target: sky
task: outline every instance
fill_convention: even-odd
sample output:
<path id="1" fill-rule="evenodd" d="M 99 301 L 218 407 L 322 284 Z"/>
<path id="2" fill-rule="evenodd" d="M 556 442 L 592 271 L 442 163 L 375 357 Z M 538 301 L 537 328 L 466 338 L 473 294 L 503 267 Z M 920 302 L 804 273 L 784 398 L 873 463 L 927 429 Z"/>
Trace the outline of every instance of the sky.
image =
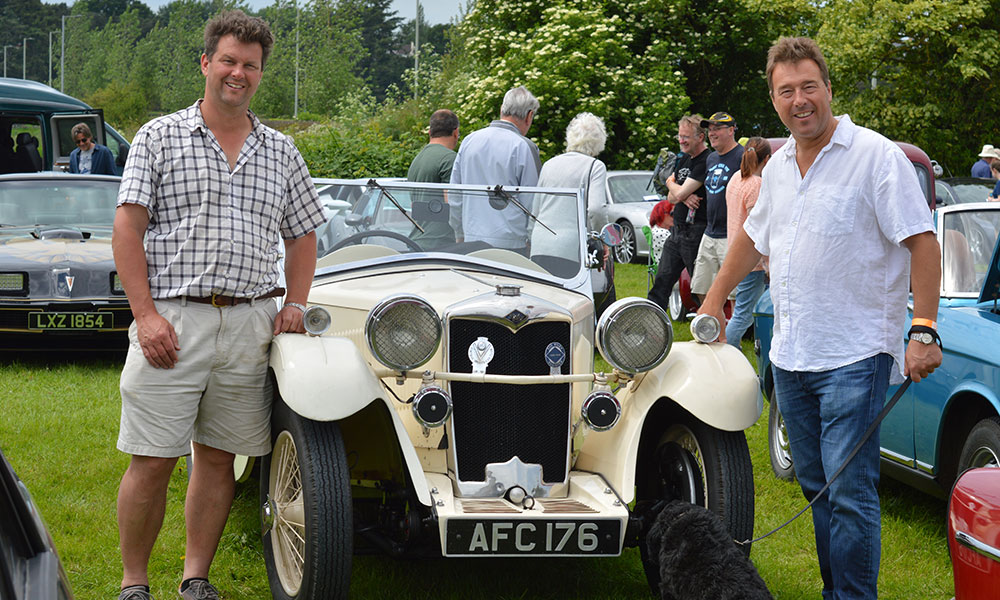
<path id="1" fill-rule="evenodd" d="M 422 0 L 421 5 L 423 9 L 426 22 L 432 24 L 447 23 L 451 19 L 459 14 L 459 4 L 461 0 Z M 392 0 L 391 6 L 405 22 L 413 19 L 416 13 L 416 0 Z M 168 4 L 171 0 L 143 0 L 155 13 L 163 5 Z M 273 4 L 273 0 L 248 0 L 248 4 L 255 9 Z M 42 0 L 49 3 L 65 2 L 71 6 L 73 0 Z M 468 0 L 461 2 L 463 7 L 468 4 Z"/>

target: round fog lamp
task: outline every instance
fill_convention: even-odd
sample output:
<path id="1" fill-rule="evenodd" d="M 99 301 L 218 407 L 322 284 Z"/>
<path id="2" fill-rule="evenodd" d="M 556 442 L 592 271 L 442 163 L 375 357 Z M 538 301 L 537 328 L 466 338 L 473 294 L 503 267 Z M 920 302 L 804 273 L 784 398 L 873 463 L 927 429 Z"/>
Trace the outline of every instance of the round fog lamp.
<path id="1" fill-rule="evenodd" d="M 589 427 L 596 431 L 605 431 L 611 429 L 619 420 L 621 413 L 621 404 L 614 395 L 606 391 L 594 391 L 586 398 L 582 406 L 582 418 Z"/>
<path id="2" fill-rule="evenodd" d="M 624 372 L 631 373 L 644 372 L 654 368 L 665 359 L 672 345 L 673 333 L 669 318 L 659 306 L 645 299 L 632 297 L 618 300 L 607 308 L 599 320 L 597 327 L 597 343 L 602 356 L 614 367 Z"/>
<path id="3" fill-rule="evenodd" d="M 442 426 L 452 413 L 452 403 L 449 395 L 442 388 L 435 386 L 427 386 L 417 392 L 412 403 L 412 410 L 417 421 L 425 427 L 432 428 Z"/>
<path id="4" fill-rule="evenodd" d="M 383 300 L 370 311 L 365 326 L 365 332 L 368 346 L 374 356 L 381 364 L 398 371 L 407 371 L 423 365 L 433 356 L 438 347 L 442 333 L 442 323 L 435 310 L 422 298 L 411 295 L 398 295 Z"/>
<path id="5" fill-rule="evenodd" d="M 303 314 L 303 325 L 309 335 L 314 336 L 319 336 L 325 333 L 330 327 L 332 323 L 332 319 L 330 313 L 324 308 L 320 306 L 309 306 Z"/>
<path id="6" fill-rule="evenodd" d="M 711 343 L 718 339 L 721 332 L 721 327 L 719 322 L 714 316 L 707 314 L 698 314 L 692 321 L 690 325 L 690 331 L 695 340 L 701 343 Z"/>

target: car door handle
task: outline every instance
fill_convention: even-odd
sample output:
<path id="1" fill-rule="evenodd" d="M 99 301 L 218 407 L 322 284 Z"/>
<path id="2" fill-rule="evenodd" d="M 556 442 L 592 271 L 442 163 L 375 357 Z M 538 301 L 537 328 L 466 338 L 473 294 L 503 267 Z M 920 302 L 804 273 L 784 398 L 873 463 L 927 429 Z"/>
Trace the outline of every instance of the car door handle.
<path id="1" fill-rule="evenodd" d="M 989 545 L 977 539 L 970 534 L 960 531 L 955 531 L 955 538 L 958 543 L 974 551 L 995 561 L 1000 562 L 1000 550 Z"/>

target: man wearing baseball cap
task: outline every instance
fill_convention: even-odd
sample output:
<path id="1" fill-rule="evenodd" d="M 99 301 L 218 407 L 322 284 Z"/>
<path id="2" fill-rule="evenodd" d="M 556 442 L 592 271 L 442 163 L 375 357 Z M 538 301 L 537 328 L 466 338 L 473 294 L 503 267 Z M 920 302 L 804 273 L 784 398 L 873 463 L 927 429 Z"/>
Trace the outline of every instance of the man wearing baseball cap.
<path id="1" fill-rule="evenodd" d="M 701 300 L 708 291 L 724 260 L 728 247 L 726 189 L 732 175 L 739 171 L 744 148 L 735 141 L 736 122 L 732 116 L 725 112 L 716 112 L 707 119 L 701 121 L 701 126 L 707 129 L 709 141 L 713 149 L 706 162 L 706 178 L 704 183 L 707 221 L 707 225 L 700 243 L 690 290 Z"/>

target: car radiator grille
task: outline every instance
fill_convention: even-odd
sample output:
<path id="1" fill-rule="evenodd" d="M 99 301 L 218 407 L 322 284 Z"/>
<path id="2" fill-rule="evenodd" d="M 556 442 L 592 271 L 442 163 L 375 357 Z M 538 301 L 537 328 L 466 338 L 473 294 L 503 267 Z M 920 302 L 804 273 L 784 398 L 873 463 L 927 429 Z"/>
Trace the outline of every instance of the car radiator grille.
<path id="1" fill-rule="evenodd" d="M 452 382 L 454 447 L 460 481 L 485 481 L 485 467 L 492 463 L 504 463 L 516 456 L 525 464 L 540 464 L 543 469 L 543 481 L 549 483 L 564 482 L 567 470 L 571 395 L 570 384 L 513 385 Z M 486 370 L 487 374 L 548 375 L 551 371 L 544 358 L 545 348 L 552 342 L 560 342 L 568 355 L 560 370 L 564 374 L 570 373 L 570 324 L 563 322 L 538 322 L 523 326 L 516 333 L 504 326 L 492 322 L 465 318 L 450 320 L 449 347 L 450 371 L 471 373 L 472 367 L 468 354 L 469 346 L 480 337 L 487 337 L 496 351 Z"/>

